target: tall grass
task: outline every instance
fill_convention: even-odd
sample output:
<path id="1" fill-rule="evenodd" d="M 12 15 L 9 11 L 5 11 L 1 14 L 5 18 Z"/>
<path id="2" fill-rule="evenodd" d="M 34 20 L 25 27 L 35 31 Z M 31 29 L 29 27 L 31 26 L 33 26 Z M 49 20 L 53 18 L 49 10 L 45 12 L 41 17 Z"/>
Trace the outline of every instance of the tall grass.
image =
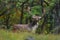
<path id="1" fill-rule="evenodd" d="M 60 40 L 60 35 L 56 35 L 48 34 L 49 35 L 40 34 L 40 35 L 32 33 L 24 32 L 15 32 L 15 33 L 11 31 L 1 30 L 0 31 L 0 40 L 24 40 L 30 35 L 31 36 L 36 40 Z"/>

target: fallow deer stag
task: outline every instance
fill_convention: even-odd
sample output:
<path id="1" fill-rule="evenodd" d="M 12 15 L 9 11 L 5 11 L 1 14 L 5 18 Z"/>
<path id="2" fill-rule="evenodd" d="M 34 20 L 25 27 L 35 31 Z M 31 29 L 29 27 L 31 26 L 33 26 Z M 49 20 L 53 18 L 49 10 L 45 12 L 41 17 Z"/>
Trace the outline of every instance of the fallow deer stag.
<path id="1" fill-rule="evenodd" d="M 33 20 L 32 23 L 26 24 L 14 24 L 13 27 L 14 30 L 18 30 L 22 31 L 26 30 L 30 32 L 31 31 L 37 30 L 36 29 L 38 26 L 38 21 L 42 18 L 39 16 L 33 15 L 31 14 L 30 9 L 31 9 L 29 5 L 27 8 L 27 10 L 28 14 L 33 16 L 32 17 Z"/>
<path id="2" fill-rule="evenodd" d="M 41 17 L 39 16 L 32 16 L 33 21 L 31 22 L 33 23 L 25 24 L 14 24 L 13 27 L 14 30 L 26 31 L 30 31 L 29 32 L 36 30 L 36 29 L 38 26 L 38 21 L 39 21 Z"/>

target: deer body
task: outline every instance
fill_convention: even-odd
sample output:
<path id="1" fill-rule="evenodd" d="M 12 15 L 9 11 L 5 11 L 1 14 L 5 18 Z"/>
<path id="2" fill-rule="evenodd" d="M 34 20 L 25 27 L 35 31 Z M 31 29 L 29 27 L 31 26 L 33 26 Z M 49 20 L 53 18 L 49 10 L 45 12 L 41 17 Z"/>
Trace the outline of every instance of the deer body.
<path id="1" fill-rule="evenodd" d="M 13 27 L 14 30 L 18 30 L 23 31 L 27 30 L 30 31 L 29 24 L 15 24 Z"/>
<path id="2" fill-rule="evenodd" d="M 30 31 L 35 31 L 38 26 L 38 22 L 40 18 L 40 17 L 35 16 L 34 18 L 33 16 L 34 21 L 33 19 L 32 23 L 28 24 L 14 24 L 13 27 L 14 30 L 18 30 L 25 31 L 25 30 Z"/>
<path id="3" fill-rule="evenodd" d="M 32 32 L 30 31 L 35 31 L 38 26 L 37 24 L 33 26 L 31 24 L 31 26 L 28 24 L 15 24 L 13 27 L 14 30 L 25 31 Z"/>

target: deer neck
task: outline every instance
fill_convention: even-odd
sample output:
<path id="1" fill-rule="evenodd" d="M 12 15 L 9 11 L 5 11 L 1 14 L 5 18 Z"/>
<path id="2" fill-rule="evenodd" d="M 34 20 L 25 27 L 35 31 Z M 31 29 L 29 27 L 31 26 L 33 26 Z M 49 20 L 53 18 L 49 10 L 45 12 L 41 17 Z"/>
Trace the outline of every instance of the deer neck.
<path id="1" fill-rule="evenodd" d="M 34 30 L 36 30 L 38 27 L 39 23 L 37 21 L 37 25 L 36 23 L 32 28 Z"/>
<path id="2" fill-rule="evenodd" d="M 35 33 L 35 32 L 38 27 L 39 23 L 37 21 L 37 24 L 32 27 L 32 32 Z"/>

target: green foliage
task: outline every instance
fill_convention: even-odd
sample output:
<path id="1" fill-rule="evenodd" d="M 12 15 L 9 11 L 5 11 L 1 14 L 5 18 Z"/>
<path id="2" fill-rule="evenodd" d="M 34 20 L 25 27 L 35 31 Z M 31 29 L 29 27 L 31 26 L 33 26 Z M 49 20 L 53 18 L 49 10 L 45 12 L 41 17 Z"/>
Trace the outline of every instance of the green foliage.
<path id="1" fill-rule="evenodd" d="M 32 9 L 31 13 L 34 15 L 37 14 L 41 16 L 42 14 L 41 10 L 41 6 L 34 6 Z"/>
<path id="2" fill-rule="evenodd" d="M 1 5 L 4 5 L 5 4 L 5 6 L 3 7 L 1 6 L 2 9 L 0 9 L 0 14 L 4 13 L 4 11 L 7 11 L 8 12 L 8 10 L 7 9 L 9 9 L 10 12 L 9 13 L 10 13 L 10 18 L 9 18 L 10 20 L 9 20 L 9 25 L 18 24 L 20 22 L 20 16 L 21 16 L 21 5 L 24 1 L 26 1 L 26 0 L 20 0 L 18 1 L 18 0 L 13 0 L 14 2 L 11 4 L 11 3 L 9 3 L 10 0 L 0 0 Z M 50 28 L 52 28 L 54 24 L 54 22 L 51 11 L 53 7 L 55 6 L 55 3 L 57 2 L 57 0 L 51 0 L 50 2 L 49 0 L 44 0 L 47 1 L 49 3 L 49 6 L 44 5 L 44 7 L 43 7 L 45 9 L 45 12 L 46 14 L 45 15 L 46 15 L 46 23 L 44 25 L 45 28 L 44 28 L 44 31 L 45 33 L 49 33 L 51 29 Z M 33 6 L 33 7 L 31 7 L 31 13 L 32 13 L 32 15 L 39 14 L 40 16 L 42 16 L 42 10 L 41 10 L 42 8 L 41 5 L 38 6 Z M 27 11 L 26 13 L 24 12 L 24 14 L 23 14 L 23 23 L 26 23 L 26 18 L 29 18 L 30 17 L 30 15 L 28 15 Z M 36 32 L 40 33 L 42 30 L 41 30 L 41 26 L 43 22 L 45 20 L 43 19 L 40 21 L 40 24 L 39 27 L 37 28 Z M 4 21 L 5 21 L 6 18 L 6 16 L 9 16 L 7 15 L 8 13 L 5 13 L 5 15 L 2 15 L 3 17 L 0 17 L 0 22 L 2 24 L 3 21 L 5 23 Z M 31 3 L 33 0 L 29 0 L 29 3 Z M 34 0 L 36 2 L 37 0 Z M 17 11 L 15 11 L 17 9 Z M 19 11 L 18 13 L 17 11 Z M 28 19 L 27 21 L 29 21 Z M 12 5 L 12 4 L 14 4 Z M 14 9 L 14 8 L 16 8 Z M 39 0 L 38 0 L 39 1 Z M 3 2 L 3 3 L 2 3 Z M 15 4 L 14 3 L 15 3 Z M 32 4 L 31 4 L 32 5 Z"/>

